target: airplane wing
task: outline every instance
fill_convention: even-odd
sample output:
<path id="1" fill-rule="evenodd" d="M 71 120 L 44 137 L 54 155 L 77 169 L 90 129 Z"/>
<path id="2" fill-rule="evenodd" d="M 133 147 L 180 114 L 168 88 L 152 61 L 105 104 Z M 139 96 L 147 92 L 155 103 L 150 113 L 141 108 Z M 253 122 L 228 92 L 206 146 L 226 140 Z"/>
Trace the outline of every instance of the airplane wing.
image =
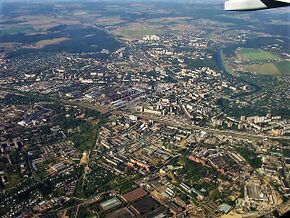
<path id="1" fill-rule="evenodd" d="M 290 0 L 229 0 L 225 2 L 225 10 L 230 11 L 242 11 L 261 10 L 265 9 L 281 7 L 290 6 Z"/>
<path id="2" fill-rule="evenodd" d="M 274 0 L 277 1 L 287 3 L 289 3 L 290 5 L 290 0 Z"/>

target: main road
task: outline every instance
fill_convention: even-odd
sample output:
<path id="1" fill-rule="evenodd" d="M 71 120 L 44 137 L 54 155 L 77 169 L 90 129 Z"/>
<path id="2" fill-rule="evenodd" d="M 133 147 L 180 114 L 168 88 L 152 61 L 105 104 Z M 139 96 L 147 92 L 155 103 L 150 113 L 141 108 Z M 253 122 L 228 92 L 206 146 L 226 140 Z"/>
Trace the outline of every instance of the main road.
<path id="1" fill-rule="evenodd" d="M 282 140 L 290 140 L 290 136 L 281 136 L 277 137 L 264 135 L 265 134 L 258 133 L 240 132 L 232 130 L 224 130 L 206 127 L 203 127 L 191 124 L 189 121 L 185 122 L 185 119 L 179 120 L 177 120 L 173 118 L 167 118 L 149 115 L 150 114 L 139 113 L 135 113 L 136 115 L 142 119 L 147 120 L 152 120 L 158 123 L 173 127 L 182 128 L 193 130 L 199 130 L 204 131 L 210 133 L 221 135 L 230 136 L 235 138 L 239 138 L 255 140 L 263 139 Z M 128 116 L 132 114 L 130 114 L 126 112 L 120 111 L 112 111 L 112 114 L 124 116 Z"/>

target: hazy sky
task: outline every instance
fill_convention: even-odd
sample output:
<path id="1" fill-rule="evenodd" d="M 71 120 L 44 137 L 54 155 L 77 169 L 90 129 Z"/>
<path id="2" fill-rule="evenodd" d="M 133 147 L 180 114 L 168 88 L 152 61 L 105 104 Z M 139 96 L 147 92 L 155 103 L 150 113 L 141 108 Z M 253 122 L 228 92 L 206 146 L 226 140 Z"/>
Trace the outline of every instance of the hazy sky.
<path id="1" fill-rule="evenodd" d="M 136 2 L 145 2 L 154 1 L 156 2 L 161 1 L 165 2 L 163 1 L 168 2 L 168 1 L 179 2 L 197 3 L 198 2 L 213 2 L 218 3 L 226 1 L 227 0 L 44 0 L 46 1 L 42 0 L 0 0 L 0 2 L 20 2 L 18 1 L 27 2 L 43 2 L 41 3 L 48 2 L 53 2 L 70 1 L 80 1 L 78 2 L 87 1 L 103 1 L 103 2 L 107 1 L 116 2 L 123 2 L 127 1 Z"/>

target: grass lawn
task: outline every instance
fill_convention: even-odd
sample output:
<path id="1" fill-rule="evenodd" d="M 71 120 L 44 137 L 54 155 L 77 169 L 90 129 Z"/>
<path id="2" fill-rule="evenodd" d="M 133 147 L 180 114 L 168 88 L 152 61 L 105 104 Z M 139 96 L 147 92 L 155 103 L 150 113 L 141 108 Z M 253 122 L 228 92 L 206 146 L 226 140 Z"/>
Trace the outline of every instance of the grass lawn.
<path id="1" fill-rule="evenodd" d="M 289 76 L 290 74 L 290 61 L 283 61 L 276 63 L 258 64 L 248 65 L 250 66 L 246 67 L 246 71 L 264 75 L 268 75 L 279 76 L 279 75 L 284 76 Z"/>
<path id="2" fill-rule="evenodd" d="M 280 75 L 279 69 L 276 67 L 274 63 L 268 63 L 266 64 L 261 64 L 263 65 L 258 64 L 248 65 L 250 66 L 246 67 L 246 71 L 263 75 L 271 75 L 276 76 Z"/>
<path id="3" fill-rule="evenodd" d="M 290 76 L 290 61 L 282 61 L 278 63 L 276 63 L 276 65 L 279 70 L 281 75 L 288 76 Z"/>
<path id="4" fill-rule="evenodd" d="M 269 52 L 261 50 L 262 49 L 241 48 L 243 49 L 238 49 L 237 52 L 238 55 L 244 57 L 250 61 L 272 61 L 278 59 L 279 59 L 279 57 Z"/>

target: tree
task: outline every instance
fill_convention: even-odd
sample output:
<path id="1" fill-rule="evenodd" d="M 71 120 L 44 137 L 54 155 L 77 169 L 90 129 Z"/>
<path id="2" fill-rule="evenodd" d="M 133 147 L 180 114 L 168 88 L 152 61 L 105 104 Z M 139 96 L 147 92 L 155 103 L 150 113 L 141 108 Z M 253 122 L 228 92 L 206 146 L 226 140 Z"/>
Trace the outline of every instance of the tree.
<path id="1" fill-rule="evenodd" d="M 212 190 L 209 194 L 209 198 L 212 200 L 216 200 L 220 198 L 221 198 L 221 194 L 218 189 L 216 189 Z"/>

